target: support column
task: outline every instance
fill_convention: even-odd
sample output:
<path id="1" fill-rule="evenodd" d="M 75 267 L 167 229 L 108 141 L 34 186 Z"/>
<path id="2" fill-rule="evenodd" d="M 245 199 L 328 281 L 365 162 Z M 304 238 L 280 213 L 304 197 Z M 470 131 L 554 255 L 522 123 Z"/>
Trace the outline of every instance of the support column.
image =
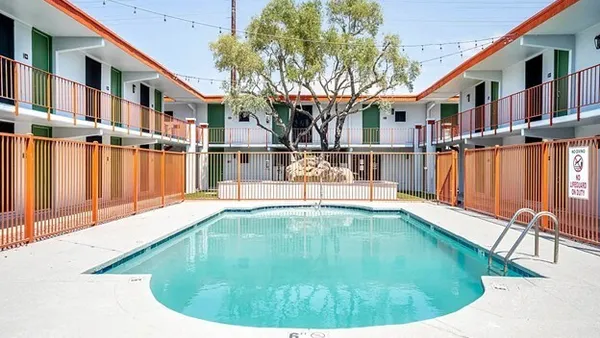
<path id="1" fill-rule="evenodd" d="M 423 191 L 425 187 L 423 185 L 427 183 L 424 181 L 424 168 L 426 165 L 425 160 L 422 154 L 422 149 L 419 145 L 419 135 L 423 127 L 422 125 L 415 125 L 414 131 L 413 154 L 414 152 L 413 159 L 413 176 L 414 181 L 413 186 L 416 193 Z"/>
<path id="2" fill-rule="evenodd" d="M 196 118 L 186 118 L 187 125 L 188 129 L 189 141 L 186 148 L 186 176 L 185 193 L 189 194 L 196 192 L 196 182 L 197 162 L 196 150 L 197 146 L 196 135 Z"/>
<path id="3" fill-rule="evenodd" d="M 199 137 L 201 141 L 201 146 L 200 151 L 201 153 L 197 155 L 197 178 L 198 188 L 202 191 L 208 190 L 209 178 L 209 156 L 208 152 L 209 148 L 209 131 L 207 123 L 199 123 L 200 130 Z"/>
<path id="4" fill-rule="evenodd" d="M 433 140 L 432 129 L 435 123 L 435 119 L 427 119 L 427 125 L 423 127 L 426 128 L 426 147 L 425 151 L 428 153 L 426 167 L 427 165 L 427 187 L 429 193 L 436 193 L 436 188 L 435 186 L 436 182 L 436 158 L 435 154 L 436 150 L 435 146 L 432 144 Z"/>

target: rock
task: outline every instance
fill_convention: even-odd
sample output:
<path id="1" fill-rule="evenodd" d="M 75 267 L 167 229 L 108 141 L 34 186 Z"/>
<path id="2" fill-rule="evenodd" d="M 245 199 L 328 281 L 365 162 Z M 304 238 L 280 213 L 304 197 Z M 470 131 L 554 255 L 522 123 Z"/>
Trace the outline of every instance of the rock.
<path id="1" fill-rule="evenodd" d="M 303 182 L 306 174 L 306 182 L 312 182 L 323 182 L 354 183 L 353 174 L 350 169 L 341 167 L 332 167 L 330 163 L 317 157 L 307 157 L 298 160 L 289 165 L 286 169 L 286 176 L 288 181 L 297 182 Z"/>

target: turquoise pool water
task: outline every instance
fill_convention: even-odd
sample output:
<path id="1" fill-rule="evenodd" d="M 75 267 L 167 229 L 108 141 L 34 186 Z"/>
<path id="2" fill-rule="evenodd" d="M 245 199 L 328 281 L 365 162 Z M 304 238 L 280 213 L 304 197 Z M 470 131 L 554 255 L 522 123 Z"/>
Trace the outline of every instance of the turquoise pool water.
<path id="1" fill-rule="evenodd" d="M 156 299 L 167 307 L 182 314 L 214 322 L 246 326 L 326 329 L 359 327 L 407 323 L 435 317 L 453 312 L 476 300 L 483 292 L 481 276 L 488 275 L 487 259 L 475 249 L 464 244 L 402 212 L 372 212 L 353 209 L 323 208 L 319 210 L 298 207 L 259 210 L 251 212 L 224 212 L 169 240 L 130 259 L 104 269 L 101 273 L 136 274 L 152 274 L 151 289 Z M 520 275 L 512 270 L 510 276 Z"/>

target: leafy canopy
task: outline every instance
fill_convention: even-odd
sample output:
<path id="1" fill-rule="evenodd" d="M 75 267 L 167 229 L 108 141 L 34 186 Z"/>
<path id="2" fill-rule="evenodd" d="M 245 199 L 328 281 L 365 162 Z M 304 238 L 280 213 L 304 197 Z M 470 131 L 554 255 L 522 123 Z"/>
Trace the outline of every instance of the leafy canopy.
<path id="1" fill-rule="evenodd" d="M 378 39 L 383 20 L 380 4 L 371 0 L 312 0 L 296 3 L 292 0 L 271 0 L 258 16 L 252 19 L 242 40 L 230 35 L 223 35 L 211 44 L 216 67 L 221 71 L 236 70 L 237 83 L 226 83 L 224 87 L 226 92 L 224 103 L 230 106 L 234 114 L 246 113 L 253 117 L 258 126 L 277 135 L 282 143 L 292 150 L 296 149 L 300 138 L 314 128 L 321 139 L 321 147 L 325 150 L 329 148 L 329 141 L 326 136 L 329 126 L 335 126 L 335 148 L 339 148 L 339 140 L 344 122 L 348 115 L 359 112 L 375 104 L 384 112 L 391 110 L 391 103 L 385 100 L 385 95 L 402 85 L 412 92 L 413 82 L 420 72 L 418 63 L 410 60 L 401 50 L 401 39 L 395 34 L 383 35 Z M 304 114 L 310 121 L 310 126 L 305 133 L 298 133 L 296 140 L 289 140 L 294 114 Z M 307 96 L 315 102 L 316 114 L 310 114 L 301 108 L 301 98 Z M 284 123 L 275 110 L 278 105 L 288 106 L 290 113 L 289 122 Z M 262 121 L 258 112 L 265 112 L 279 128 L 276 132 L 269 124 Z"/>

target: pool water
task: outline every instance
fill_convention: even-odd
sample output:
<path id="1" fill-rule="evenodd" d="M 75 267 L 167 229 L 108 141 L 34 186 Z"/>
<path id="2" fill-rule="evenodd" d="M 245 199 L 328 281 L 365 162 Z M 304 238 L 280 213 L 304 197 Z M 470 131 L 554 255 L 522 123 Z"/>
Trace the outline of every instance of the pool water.
<path id="1" fill-rule="evenodd" d="M 348 328 L 407 323 L 436 317 L 456 311 L 474 301 L 483 294 L 481 276 L 488 275 L 487 260 L 484 256 L 402 212 L 372 212 L 353 209 L 324 208 L 320 209 L 295 207 L 259 210 L 251 212 L 225 212 L 103 273 L 136 274 L 152 274 L 151 289 L 156 299 L 167 307 L 185 315 L 219 323 L 258 327 L 310 328 L 316 329 Z M 517 272 L 508 272 L 512 276 L 517 276 Z"/>

